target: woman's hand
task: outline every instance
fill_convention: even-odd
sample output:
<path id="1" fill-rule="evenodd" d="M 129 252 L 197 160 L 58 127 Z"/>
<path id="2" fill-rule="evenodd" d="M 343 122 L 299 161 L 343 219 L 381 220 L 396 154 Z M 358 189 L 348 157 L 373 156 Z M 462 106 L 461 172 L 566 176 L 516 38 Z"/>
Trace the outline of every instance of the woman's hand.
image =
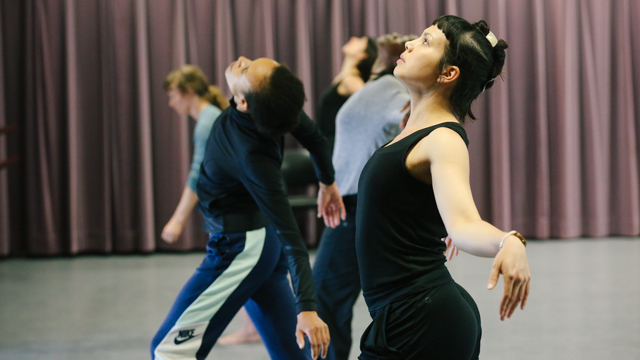
<path id="1" fill-rule="evenodd" d="M 502 273 L 504 278 L 504 291 L 500 306 L 500 317 L 503 322 L 505 318 L 510 318 L 519 303 L 524 310 L 529 293 L 530 285 L 530 272 L 524 244 L 516 237 L 512 235 L 506 238 L 503 246 L 494 259 L 492 270 L 489 278 L 488 289 L 493 289 L 498 282 L 499 274 Z"/>
<path id="2" fill-rule="evenodd" d="M 198 200 L 196 192 L 188 186 L 185 186 L 179 203 L 173 215 L 163 229 L 161 237 L 164 241 L 170 244 L 176 242 L 181 234 L 185 223 L 191 212 L 197 203 Z"/>
<path id="3" fill-rule="evenodd" d="M 172 218 L 164 227 L 161 236 L 162 240 L 170 244 L 176 242 L 180 235 L 183 229 L 183 224 L 180 222 Z"/>
<path id="4" fill-rule="evenodd" d="M 304 338 L 306 335 L 309 339 L 311 350 L 311 357 L 316 360 L 319 354 L 322 358 L 326 358 L 328 347 L 330 342 L 330 338 L 328 326 L 320 319 L 315 311 L 302 311 L 297 316 L 296 337 L 299 348 L 303 349 L 305 345 Z"/>

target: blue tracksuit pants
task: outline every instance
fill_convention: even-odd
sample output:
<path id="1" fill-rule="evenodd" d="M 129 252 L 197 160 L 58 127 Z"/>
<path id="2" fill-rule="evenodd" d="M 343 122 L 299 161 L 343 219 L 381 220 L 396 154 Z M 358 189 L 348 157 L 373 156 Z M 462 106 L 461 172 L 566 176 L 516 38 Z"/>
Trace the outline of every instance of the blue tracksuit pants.
<path id="1" fill-rule="evenodd" d="M 300 351 L 295 340 L 296 318 L 295 301 L 287 277 L 288 265 L 279 240 L 273 228 L 269 227 L 241 233 L 219 233 L 210 235 L 204 260 L 180 292 L 166 318 L 151 343 L 151 360 L 204 359 L 235 314 L 244 304 L 272 359 L 310 359 L 309 346 Z"/>

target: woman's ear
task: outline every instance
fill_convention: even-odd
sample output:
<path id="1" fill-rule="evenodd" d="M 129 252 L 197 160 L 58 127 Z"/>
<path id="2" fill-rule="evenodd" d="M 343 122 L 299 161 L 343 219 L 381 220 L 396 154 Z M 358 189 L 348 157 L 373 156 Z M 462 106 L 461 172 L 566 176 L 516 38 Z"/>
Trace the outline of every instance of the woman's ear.
<path id="1" fill-rule="evenodd" d="M 443 83 L 443 84 L 450 83 L 454 81 L 459 77 L 460 71 L 458 67 L 457 66 L 449 65 L 450 66 L 446 66 L 444 70 L 441 74 L 438 80 L 438 82 Z"/>

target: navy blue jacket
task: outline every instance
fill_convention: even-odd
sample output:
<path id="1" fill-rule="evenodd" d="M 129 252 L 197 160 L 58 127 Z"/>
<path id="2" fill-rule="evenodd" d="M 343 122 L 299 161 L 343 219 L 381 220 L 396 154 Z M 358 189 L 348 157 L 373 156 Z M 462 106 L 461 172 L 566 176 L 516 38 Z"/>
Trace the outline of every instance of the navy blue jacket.
<path id="1" fill-rule="evenodd" d="M 268 137 L 259 133 L 256 125 L 249 114 L 237 111 L 233 102 L 230 107 L 221 113 L 213 126 L 208 140 L 197 186 L 199 208 L 205 219 L 204 230 L 210 233 L 227 232 L 244 232 L 254 230 L 272 224 L 280 236 L 288 261 L 297 304 L 297 311 L 316 310 L 316 304 L 308 253 L 285 193 L 281 168 L 284 146 L 284 137 Z M 334 170 L 331 162 L 330 143 L 319 133 L 315 123 L 302 111 L 299 125 L 291 133 L 311 154 L 318 179 L 323 183 L 328 185 L 334 183 Z"/>

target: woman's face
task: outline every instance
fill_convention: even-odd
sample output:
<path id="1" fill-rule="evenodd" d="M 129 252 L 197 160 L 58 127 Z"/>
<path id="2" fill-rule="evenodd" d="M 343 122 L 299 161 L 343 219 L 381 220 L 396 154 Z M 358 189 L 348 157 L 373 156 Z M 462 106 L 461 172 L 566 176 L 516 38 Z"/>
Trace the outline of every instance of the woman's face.
<path id="1" fill-rule="evenodd" d="M 173 86 L 167 93 L 168 97 L 169 97 L 168 106 L 175 110 L 178 115 L 188 115 L 190 110 L 191 105 L 195 94 L 191 91 L 187 93 L 182 94 L 177 87 Z"/>
<path id="2" fill-rule="evenodd" d="M 440 71 L 439 66 L 448 42 L 443 32 L 434 25 L 424 30 L 423 34 L 418 38 L 405 43 L 405 50 L 401 55 L 393 74 L 409 86 L 414 85 L 429 88 L 436 84 L 440 76 Z"/>
<path id="3" fill-rule="evenodd" d="M 367 35 L 362 37 L 351 37 L 349 41 L 344 45 L 343 44 L 342 50 L 345 56 L 350 56 L 364 59 L 368 55 L 365 53 L 368 43 L 368 39 Z"/>

